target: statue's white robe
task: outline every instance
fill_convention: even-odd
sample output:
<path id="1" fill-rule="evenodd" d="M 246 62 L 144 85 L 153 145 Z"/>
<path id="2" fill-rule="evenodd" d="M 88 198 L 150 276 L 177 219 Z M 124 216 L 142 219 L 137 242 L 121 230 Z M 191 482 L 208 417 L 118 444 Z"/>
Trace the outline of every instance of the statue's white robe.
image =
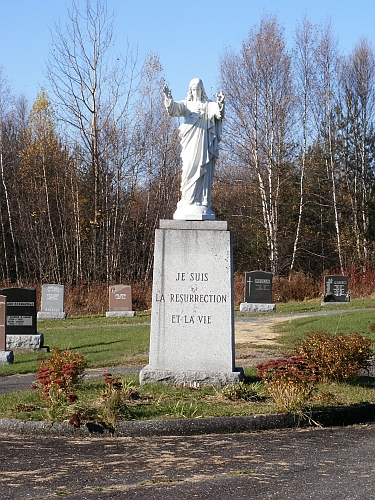
<path id="1" fill-rule="evenodd" d="M 184 117 L 184 121 L 179 128 L 182 149 L 181 156 L 183 165 L 181 183 L 181 199 L 177 206 L 191 205 L 195 204 L 210 207 L 211 199 L 211 191 L 215 162 L 218 157 L 218 145 L 221 138 L 221 114 L 218 103 L 211 101 L 202 102 L 196 101 L 171 101 L 167 108 L 169 115 L 176 117 Z"/>

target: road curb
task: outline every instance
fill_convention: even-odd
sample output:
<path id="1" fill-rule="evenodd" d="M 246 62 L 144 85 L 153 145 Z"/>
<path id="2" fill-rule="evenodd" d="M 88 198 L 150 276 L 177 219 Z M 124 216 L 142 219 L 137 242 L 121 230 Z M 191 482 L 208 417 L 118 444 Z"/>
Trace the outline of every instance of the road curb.
<path id="1" fill-rule="evenodd" d="M 109 428 L 96 424 L 86 424 L 77 428 L 67 423 L 38 421 L 28 421 L 16 419 L 0 419 L 0 431 L 7 434 L 30 435 L 38 435 L 48 437 L 110 437 L 141 437 L 164 436 L 187 436 L 194 435 L 240 433 L 291 428 L 305 428 L 311 426 L 332 427 L 352 425 L 375 421 L 375 402 L 347 407 L 338 407 L 327 410 L 308 412 L 302 415 L 294 414 L 263 414 L 250 416 L 177 419 L 134 421 L 127 421 L 118 423 L 115 428 Z"/>

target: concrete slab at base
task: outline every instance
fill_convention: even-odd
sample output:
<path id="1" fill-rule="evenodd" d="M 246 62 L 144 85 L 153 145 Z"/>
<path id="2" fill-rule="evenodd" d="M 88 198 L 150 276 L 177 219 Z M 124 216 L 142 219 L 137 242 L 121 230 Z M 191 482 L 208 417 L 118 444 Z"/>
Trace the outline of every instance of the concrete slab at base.
<path id="1" fill-rule="evenodd" d="M 65 320 L 67 316 L 68 315 L 64 312 L 52 312 L 38 311 L 37 314 L 37 319 L 40 320 L 59 319 Z"/>
<path id="2" fill-rule="evenodd" d="M 322 301 L 321 304 L 321 306 L 327 306 L 331 305 L 336 306 L 344 306 L 349 304 L 351 302 L 347 301 Z"/>
<path id="3" fill-rule="evenodd" d="M 12 334 L 6 334 L 6 348 L 10 350 L 15 349 L 24 349 L 35 350 L 43 348 L 44 342 L 44 334 L 28 335 L 18 334 L 20 335 Z"/>
<path id="4" fill-rule="evenodd" d="M 8 364 L 12 364 L 14 361 L 14 356 L 13 351 L 9 350 L 7 351 L 0 351 L 0 365 Z"/>
<path id="5" fill-rule="evenodd" d="M 240 306 L 240 312 L 276 312 L 276 304 L 272 304 L 252 303 L 241 303 Z"/>
<path id="6" fill-rule="evenodd" d="M 186 230 L 206 230 L 225 231 L 229 230 L 229 221 L 191 221 L 169 220 L 160 220 L 159 225 L 160 230 L 161 229 Z"/>
<path id="7" fill-rule="evenodd" d="M 106 313 L 106 317 L 131 317 L 135 316 L 135 311 L 107 311 Z"/>
<path id="8" fill-rule="evenodd" d="M 232 372 L 191 371 L 185 371 L 153 370 L 146 366 L 140 371 L 140 381 L 142 385 L 149 382 L 161 382 L 179 386 L 190 387 L 199 387 L 203 385 L 211 385 L 215 387 L 222 387 L 228 385 L 239 383 L 243 378 L 244 374 L 242 368 L 237 369 Z"/>

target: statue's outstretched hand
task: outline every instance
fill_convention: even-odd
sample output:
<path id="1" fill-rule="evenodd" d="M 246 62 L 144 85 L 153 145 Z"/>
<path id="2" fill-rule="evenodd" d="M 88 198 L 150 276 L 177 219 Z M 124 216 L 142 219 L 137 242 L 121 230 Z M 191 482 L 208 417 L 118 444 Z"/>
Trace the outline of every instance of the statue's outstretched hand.
<path id="1" fill-rule="evenodd" d="M 220 108 L 222 108 L 224 104 L 225 97 L 222 91 L 220 91 L 216 94 L 217 102 L 218 103 Z"/>
<path id="2" fill-rule="evenodd" d="M 172 94 L 171 90 L 168 86 L 168 85 L 165 84 L 163 88 L 163 92 L 164 94 L 166 99 L 171 100 L 172 98 Z"/>

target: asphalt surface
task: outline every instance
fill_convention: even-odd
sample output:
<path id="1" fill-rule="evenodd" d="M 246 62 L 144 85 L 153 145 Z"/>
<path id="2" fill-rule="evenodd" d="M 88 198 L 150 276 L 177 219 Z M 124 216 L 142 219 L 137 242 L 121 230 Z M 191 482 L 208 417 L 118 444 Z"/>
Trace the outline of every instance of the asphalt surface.
<path id="1" fill-rule="evenodd" d="M 77 500 L 137 499 L 142 500 L 180 500 L 203 499 L 222 500 L 277 499 L 364 500 L 375 499 L 375 423 L 338 428 L 315 428 L 218 435 L 121 438 L 94 438 L 90 439 L 17 435 L 0 433 L 0 495 L 2 500 L 50 499 L 58 497 Z"/>

